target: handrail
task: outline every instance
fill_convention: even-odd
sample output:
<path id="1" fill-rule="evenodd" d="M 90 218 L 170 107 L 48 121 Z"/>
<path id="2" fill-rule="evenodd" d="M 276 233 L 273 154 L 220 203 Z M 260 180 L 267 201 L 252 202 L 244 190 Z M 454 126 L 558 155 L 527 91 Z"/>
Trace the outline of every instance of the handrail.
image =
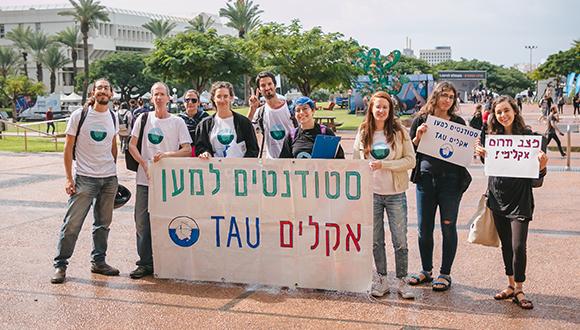
<path id="1" fill-rule="evenodd" d="M 0 120 L 0 123 L 2 123 L 5 125 L 11 125 L 17 128 L 17 129 L 22 129 L 24 132 L 24 147 L 25 151 L 28 151 L 28 136 L 27 132 L 29 131 L 37 133 L 42 136 L 48 137 L 49 138 L 54 139 L 55 147 L 55 151 L 58 151 L 58 135 L 54 134 L 50 134 L 46 133 L 43 131 L 38 130 L 25 126 L 21 124 L 17 124 L 10 121 L 2 120 Z M 18 130 L 15 136 L 20 137 Z M 0 137 L 2 136 L 2 132 L 0 132 Z"/>

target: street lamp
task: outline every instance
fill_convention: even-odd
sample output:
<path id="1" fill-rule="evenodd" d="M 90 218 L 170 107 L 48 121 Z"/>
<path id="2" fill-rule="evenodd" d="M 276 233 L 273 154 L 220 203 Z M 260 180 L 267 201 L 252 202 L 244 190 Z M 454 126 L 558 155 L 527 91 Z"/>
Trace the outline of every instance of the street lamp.
<path id="1" fill-rule="evenodd" d="M 533 50 L 539 48 L 535 45 L 526 45 L 525 48 L 530 50 L 530 61 L 529 72 L 533 71 L 532 70 L 532 54 Z"/>

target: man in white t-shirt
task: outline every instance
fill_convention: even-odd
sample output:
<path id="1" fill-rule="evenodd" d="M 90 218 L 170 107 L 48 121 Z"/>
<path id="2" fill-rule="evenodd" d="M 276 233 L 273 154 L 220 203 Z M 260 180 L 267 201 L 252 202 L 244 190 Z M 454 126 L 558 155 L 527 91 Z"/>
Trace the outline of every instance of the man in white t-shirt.
<path id="1" fill-rule="evenodd" d="M 285 138 L 295 126 L 294 119 L 289 109 L 285 100 L 278 98 L 276 91 L 276 83 L 275 76 L 270 72 L 260 72 L 256 78 L 256 84 L 258 87 L 255 94 L 249 98 L 250 110 L 248 116 L 252 121 L 256 129 L 262 133 L 262 139 L 260 154 L 260 158 L 264 150 L 264 145 L 266 145 L 267 153 L 267 158 L 279 158 Z M 264 96 L 266 103 L 260 107 L 259 95 L 260 93 Z"/>
<path id="2" fill-rule="evenodd" d="M 67 126 L 64 154 L 64 163 L 66 178 L 65 191 L 69 195 L 68 208 L 60 232 L 57 250 L 57 255 L 54 259 L 55 272 L 51 279 L 52 284 L 64 283 L 69 258 L 72 256 L 77 239 L 85 218 L 93 202 L 94 221 L 92 233 L 93 239 L 92 263 L 91 272 L 111 276 L 119 275 L 119 270 L 109 265 L 105 261 L 109 229 L 112 219 L 113 208 L 118 185 L 116 169 L 117 148 L 116 137 L 118 130 L 118 119 L 108 106 L 112 93 L 111 85 L 106 79 L 99 79 L 94 83 L 93 90 L 94 105 L 85 108 L 76 110 L 71 116 Z M 73 177 L 73 160 L 75 160 Z"/>
<path id="3" fill-rule="evenodd" d="M 155 162 L 167 157 L 191 157 L 191 138 L 185 122 L 180 118 L 169 113 L 167 107 L 170 97 L 168 86 L 162 82 L 157 82 L 151 87 L 152 101 L 155 107 L 155 111 L 141 114 L 136 118 L 129 146 L 129 151 L 139 165 L 136 177 L 136 195 L 134 216 L 136 225 L 137 250 L 139 257 L 136 269 L 130 273 L 130 278 L 137 279 L 153 274 L 153 264 L 150 219 L 148 208 L 148 187 L 149 176 L 148 167 L 151 162 Z M 147 115 L 143 135 L 141 152 L 137 147 L 137 142 L 139 138 L 143 117 Z"/>

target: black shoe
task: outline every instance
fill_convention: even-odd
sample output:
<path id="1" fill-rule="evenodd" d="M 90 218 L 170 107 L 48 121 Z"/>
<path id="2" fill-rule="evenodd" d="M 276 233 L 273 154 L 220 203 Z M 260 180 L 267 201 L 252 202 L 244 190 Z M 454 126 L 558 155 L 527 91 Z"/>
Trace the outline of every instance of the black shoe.
<path id="1" fill-rule="evenodd" d="M 96 264 L 92 264 L 91 268 L 91 272 L 108 276 L 118 276 L 120 272 L 119 271 L 119 270 L 103 262 L 103 263 Z"/>
<path id="2" fill-rule="evenodd" d="M 66 267 L 57 267 L 52 277 L 51 278 L 51 283 L 54 284 L 60 284 L 64 282 L 65 281 L 66 273 Z"/>
<path id="3" fill-rule="evenodd" d="M 130 273 L 130 277 L 133 279 L 139 279 L 146 276 L 154 274 L 153 273 L 153 268 L 150 266 L 138 266 L 135 270 Z"/>

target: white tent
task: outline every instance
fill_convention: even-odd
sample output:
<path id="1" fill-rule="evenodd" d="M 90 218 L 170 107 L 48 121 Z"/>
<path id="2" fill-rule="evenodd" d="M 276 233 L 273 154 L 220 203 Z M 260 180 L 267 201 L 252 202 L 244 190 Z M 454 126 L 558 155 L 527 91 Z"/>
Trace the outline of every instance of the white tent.
<path id="1" fill-rule="evenodd" d="M 68 95 L 60 97 L 61 102 L 78 103 L 82 101 L 82 97 L 74 92 Z"/>

